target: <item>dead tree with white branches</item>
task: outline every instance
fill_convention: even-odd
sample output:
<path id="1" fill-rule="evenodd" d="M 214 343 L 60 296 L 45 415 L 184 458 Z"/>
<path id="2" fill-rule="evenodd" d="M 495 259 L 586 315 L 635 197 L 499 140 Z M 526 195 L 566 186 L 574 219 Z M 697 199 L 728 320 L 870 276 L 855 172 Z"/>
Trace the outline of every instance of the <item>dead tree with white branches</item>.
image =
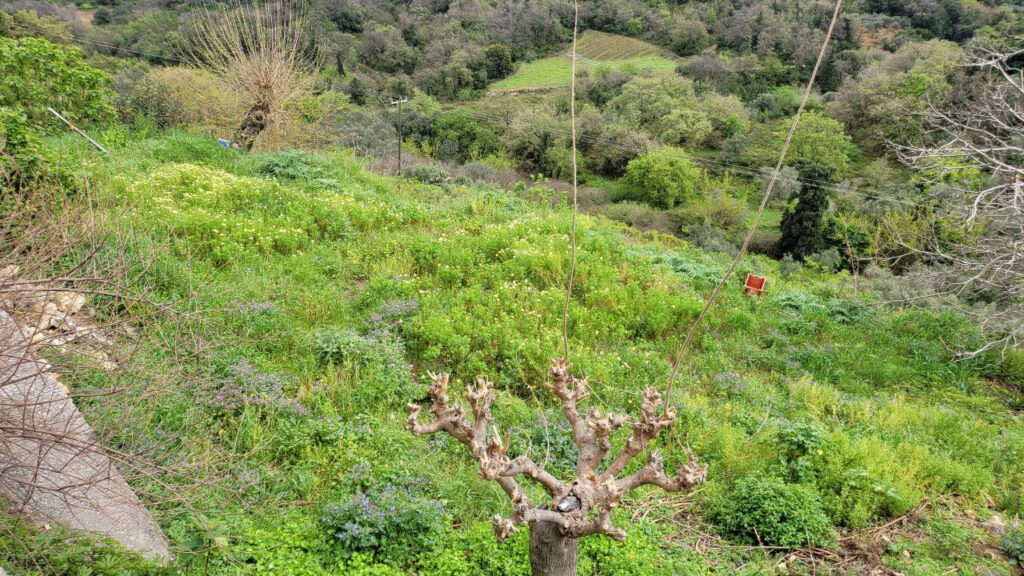
<path id="1" fill-rule="evenodd" d="M 650 443 L 677 418 L 673 407 L 661 411 L 661 395 L 652 387 L 644 392 L 639 416 L 631 421 L 626 416 L 618 414 L 602 415 L 595 406 L 584 412 L 581 404 L 588 396 L 588 380 L 574 377 L 564 360 L 554 359 L 550 368 L 550 380 L 545 385 L 560 401 L 563 415 L 571 426 L 578 453 L 575 479 L 563 482 L 527 456 L 509 458 L 509 435 L 502 436 L 492 418 L 491 407 L 496 395 L 491 381 L 479 378 L 473 386 L 467 386 L 465 394 L 472 420 L 468 419 L 466 410 L 451 401 L 448 395 L 449 374 L 430 374 L 431 423 L 420 422 L 421 406 L 411 403 L 406 428 L 416 435 L 447 433 L 466 446 L 478 463 L 481 476 L 498 484 L 512 501 L 512 514 L 508 517 L 494 515 L 493 526 L 498 540 L 502 541 L 525 524 L 530 530 L 530 561 L 533 576 L 575 576 L 579 538 L 600 533 L 616 540 L 625 540 L 626 532 L 612 524 L 611 513 L 631 490 L 644 485 L 654 485 L 669 491 L 679 491 L 703 483 L 708 466 L 699 464 L 692 452 L 672 476 L 666 474 L 661 451 L 651 450 L 643 466 L 633 474 L 621 476 L 631 461 L 645 451 Z M 541 486 L 551 499 L 541 503 L 532 502 L 520 485 L 519 478 L 529 478 Z M 606 458 L 612 450 L 611 434 L 628 423 L 632 431 L 622 448 L 606 463 Z"/>
<path id="2" fill-rule="evenodd" d="M 961 352 L 966 358 L 994 349 L 1020 348 L 1024 341 L 1024 68 L 1024 37 L 1011 37 L 995 42 L 980 41 L 969 50 L 966 65 L 968 95 L 954 110 L 932 106 L 926 119 L 929 130 L 921 144 L 894 143 L 890 144 L 903 162 L 921 172 L 936 193 L 939 215 L 958 228 L 958 240 L 953 242 L 933 233 L 923 242 L 905 240 L 898 229 L 893 231 L 898 242 L 933 264 L 924 272 L 925 281 L 942 297 L 976 320 L 987 340 L 981 347 Z"/>

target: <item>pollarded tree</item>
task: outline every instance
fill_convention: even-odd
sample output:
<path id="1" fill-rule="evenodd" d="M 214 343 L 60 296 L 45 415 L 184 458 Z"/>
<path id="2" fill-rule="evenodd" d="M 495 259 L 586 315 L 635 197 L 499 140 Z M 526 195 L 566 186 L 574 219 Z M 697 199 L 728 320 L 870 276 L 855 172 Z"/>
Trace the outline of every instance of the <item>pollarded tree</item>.
<path id="1" fill-rule="evenodd" d="M 183 51 L 184 59 L 221 77 L 248 108 L 239 127 L 238 143 L 249 150 L 259 142 L 263 147 L 274 147 L 278 143 L 266 141 L 281 138 L 290 119 L 291 109 L 301 98 L 312 94 L 322 55 L 307 36 L 306 21 L 299 2 L 284 0 L 267 2 L 262 8 L 244 7 L 234 0 L 233 10 L 216 13 L 206 13 L 198 17 L 189 31 L 189 42 Z"/>
<path id="2" fill-rule="evenodd" d="M 602 415 L 595 406 L 583 413 L 581 404 L 588 396 L 588 380 L 575 378 L 564 360 L 554 359 L 550 368 L 550 380 L 544 384 L 560 401 L 563 415 L 571 426 L 577 451 L 576 476 L 568 482 L 557 478 L 527 456 L 509 458 L 509 433 L 502 437 L 492 417 L 491 406 L 496 396 L 492 382 L 479 378 L 474 386 L 467 386 L 465 394 L 472 420 L 467 419 L 465 409 L 452 402 L 448 395 L 449 374 L 429 374 L 432 384 L 428 390 L 434 422 L 420 423 L 421 406 L 411 403 L 406 428 L 416 435 L 447 433 L 466 446 L 478 462 L 481 476 L 498 484 L 512 501 L 512 513 L 509 517 L 493 516 L 493 527 L 498 540 L 503 541 L 524 524 L 530 529 L 530 561 L 533 576 L 575 576 L 579 539 L 588 535 L 602 534 L 621 541 L 627 533 L 612 524 L 611 513 L 631 490 L 644 485 L 654 485 L 669 491 L 679 491 L 703 483 L 707 470 L 691 452 L 672 477 L 665 473 L 663 456 L 655 449 L 648 454 L 646 463 L 635 473 L 621 476 L 630 462 L 644 452 L 652 440 L 675 422 L 677 412 L 670 406 L 661 411 L 661 395 L 652 387 L 644 392 L 639 416 L 629 423 L 632 432 L 622 448 L 602 467 L 612 449 L 611 434 L 629 422 L 626 416 L 617 414 Z M 532 502 L 519 483 L 522 477 L 531 478 L 546 491 L 550 499 L 542 503 Z"/>

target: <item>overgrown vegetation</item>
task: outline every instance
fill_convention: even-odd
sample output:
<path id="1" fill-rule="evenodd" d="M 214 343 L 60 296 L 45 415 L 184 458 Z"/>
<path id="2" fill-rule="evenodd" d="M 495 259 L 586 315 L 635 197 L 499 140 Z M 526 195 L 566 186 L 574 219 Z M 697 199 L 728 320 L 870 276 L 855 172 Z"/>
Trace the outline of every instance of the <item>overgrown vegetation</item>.
<path id="1" fill-rule="evenodd" d="M 3 190 L 32 191 L 42 181 L 95 214 L 129 214 L 133 230 L 124 243 L 138 280 L 157 307 L 111 339 L 137 351 L 135 364 L 118 379 L 93 368 L 61 375 L 91 423 L 116 448 L 152 462 L 153 472 L 130 478 L 179 553 L 171 567 L 150 566 L 117 549 L 30 528 L 4 511 L 4 567 L 26 574 L 203 572 L 209 574 L 527 574 L 526 534 L 495 543 L 489 517 L 510 514 L 505 494 L 479 476 L 465 448 L 445 437 L 413 438 L 401 429 L 407 403 L 427 400 L 427 371 L 451 371 L 453 390 L 484 376 L 495 383 L 494 420 L 506 426 L 518 452 L 571 477 L 575 461 L 571 431 L 552 416 L 557 402 L 540 386 L 559 347 L 570 216 L 558 178 L 571 174 L 567 96 L 562 92 L 483 97 L 495 79 L 532 70 L 521 63 L 564 48 L 568 4 L 547 2 L 438 6 L 400 18 L 382 7 L 318 1 L 309 28 L 328 53 L 301 94 L 282 107 L 303 128 L 280 141 L 317 150 L 244 153 L 209 138 L 236 126 L 254 101 L 223 93 L 226 75 L 162 65 L 190 16 L 188 4 L 161 10 L 124 2 L 73 35 L 50 12 L 0 19 L 0 69 L 0 164 Z M 914 112 L 971 99 L 974 73 L 954 66 L 965 44 L 1019 29 L 1010 7 L 948 3 L 925 7 L 891 3 L 859 7 L 845 16 L 764 222 L 735 273 L 769 276 L 764 298 L 745 297 L 738 283 L 727 286 L 683 366 L 678 422 L 655 443 L 673 471 L 691 448 L 709 467 L 707 489 L 677 497 L 640 491 L 610 515 L 630 536 L 622 543 L 595 537 L 580 544 L 581 574 L 761 574 L 785 564 L 793 571 L 1013 574 L 1021 561 L 1019 520 L 1024 514 L 1024 428 L 1020 423 L 1024 361 L 1019 350 L 984 349 L 991 334 L 961 311 L 1001 305 L 999 289 L 972 291 L 953 308 L 931 299 L 919 268 L 938 263 L 912 248 L 930 240 L 971 244 L 934 194 L 993 185 L 983 172 L 959 167 L 909 173 L 886 146 L 895 137 L 939 143 Z M 627 1 L 585 6 L 589 58 L 629 49 L 635 58 L 667 58 L 657 47 L 687 58 L 677 72 L 595 64 L 580 76 L 577 126 L 585 205 L 569 323 L 575 372 L 589 377 L 592 402 L 606 412 L 636 413 L 644 388 L 664 385 L 670 355 L 734 255 L 799 100 L 798 83 L 821 38 L 821 7 L 745 5 L 652 7 Z M 48 120 L 44 105 L 61 104 L 112 152 L 101 156 Z M 400 126 L 406 153 L 419 156 L 395 177 L 389 163 Z M 25 37 L 32 26 L 57 42 L 83 41 L 89 61 L 75 48 Z M 392 94 L 410 96 L 402 111 L 375 107 Z M 609 437 L 613 449 L 626 443 L 626 429 Z"/>

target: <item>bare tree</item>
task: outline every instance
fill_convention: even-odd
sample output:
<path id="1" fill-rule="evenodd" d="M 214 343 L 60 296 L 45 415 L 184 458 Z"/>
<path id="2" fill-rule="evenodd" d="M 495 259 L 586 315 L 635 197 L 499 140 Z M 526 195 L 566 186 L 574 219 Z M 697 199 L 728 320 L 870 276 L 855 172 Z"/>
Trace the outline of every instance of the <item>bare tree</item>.
<path id="1" fill-rule="evenodd" d="M 475 386 L 467 386 L 465 395 L 474 421 L 469 421 L 463 408 L 452 403 L 447 395 L 449 374 L 430 374 L 430 411 L 435 417 L 431 423 L 420 423 L 421 406 L 411 403 L 406 428 L 416 435 L 446 432 L 467 447 L 478 462 L 482 477 L 497 482 L 512 501 L 512 513 L 510 517 L 493 516 L 493 525 L 498 540 L 502 541 L 524 524 L 530 528 L 530 560 L 533 576 L 575 576 L 579 538 L 600 533 L 622 541 L 627 533 L 612 524 L 611 513 L 631 490 L 649 484 L 671 491 L 679 491 L 703 483 L 708 466 L 699 464 L 693 454 L 670 476 L 664 471 L 664 459 L 658 450 L 651 450 L 644 466 L 635 473 L 620 477 L 632 460 L 645 451 L 652 440 L 675 421 L 675 409 L 668 406 L 660 415 L 661 395 L 652 387 L 644 392 L 639 416 L 630 423 L 632 433 L 613 459 L 601 467 L 612 448 L 611 434 L 629 422 L 626 416 L 615 414 L 602 415 L 595 406 L 582 415 L 580 403 L 588 397 L 587 381 L 572 376 L 564 360 L 554 359 L 550 369 L 550 381 L 545 384 L 560 401 L 563 414 L 571 426 L 578 453 L 575 479 L 563 482 L 527 456 L 509 458 L 509 436 L 502 437 L 493 421 L 490 408 L 496 394 L 489 379 L 477 379 Z M 519 484 L 518 477 L 527 477 L 538 483 L 547 493 L 551 500 L 538 504 L 533 502 Z"/>
<path id="2" fill-rule="evenodd" d="M 249 150 L 261 143 L 262 147 L 271 148 L 287 128 L 290 106 L 303 96 L 311 93 L 316 80 L 315 74 L 323 56 L 307 35 L 307 22 L 300 5 L 287 1 L 266 2 L 262 8 L 248 8 L 236 4 L 231 11 L 205 12 L 194 21 L 182 58 L 221 77 L 246 104 L 247 110 L 239 126 L 238 143 Z"/>
<path id="3" fill-rule="evenodd" d="M 987 338 L 983 346 L 962 353 L 968 357 L 993 349 L 1020 348 L 1024 341 L 1024 71 L 1020 66 L 1024 51 L 1024 37 L 1012 37 L 994 41 L 980 41 L 969 51 L 966 63 L 968 97 L 950 110 L 932 105 L 925 119 L 928 130 L 920 144 L 895 143 L 891 145 L 904 163 L 919 170 L 935 191 L 939 215 L 959 228 L 957 241 L 951 241 L 948 234 L 930 233 L 924 240 L 909 237 L 904 231 L 892 230 L 897 242 L 932 264 L 922 276 L 941 298 L 974 318 Z"/>

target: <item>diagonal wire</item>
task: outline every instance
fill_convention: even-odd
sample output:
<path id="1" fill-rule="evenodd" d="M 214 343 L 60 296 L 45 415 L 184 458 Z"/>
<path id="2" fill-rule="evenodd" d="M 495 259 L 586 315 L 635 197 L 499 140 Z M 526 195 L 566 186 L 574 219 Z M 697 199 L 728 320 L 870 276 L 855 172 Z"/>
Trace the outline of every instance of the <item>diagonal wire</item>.
<path id="1" fill-rule="evenodd" d="M 575 114 L 576 54 L 579 6 L 578 0 L 574 4 L 574 23 L 572 45 L 572 58 L 570 88 L 570 108 L 572 135 L 572 163 L 573 167 L 572 198 L 573 203 L 570 238 L 570 265 L 566 287 L 566 292 L 563 313 L 562 331 L 563 345 L 563 358 L 567 363 L 569 356 L 568 325 L 568 317 L 576 264 L 577 242 L 576 236 L 578 208 L 577 197 L 578 175 L 577 156 L 576 119 Z"/>
<path id="2" fill-rule="evenodd" d="M 704 306 L 690 327 L 681 346 L 675 356 L 664 396 L 663 413 L 668 410 L 671 395 L 681 362 L 696 332 L 710 308 L 729 279 L 746 251 L 770 197 L 783 165 L 793 137 L 805 108 L 821 64 L 823 60 L 841 9 L 842 0 L 836 0 L 833 15 L 813 69 L 806 85 L 800 105 L 794 117 L 771 178 L 765 190 L 761 203 L 741 246 L 724 276 L 708 298 Z"/>

